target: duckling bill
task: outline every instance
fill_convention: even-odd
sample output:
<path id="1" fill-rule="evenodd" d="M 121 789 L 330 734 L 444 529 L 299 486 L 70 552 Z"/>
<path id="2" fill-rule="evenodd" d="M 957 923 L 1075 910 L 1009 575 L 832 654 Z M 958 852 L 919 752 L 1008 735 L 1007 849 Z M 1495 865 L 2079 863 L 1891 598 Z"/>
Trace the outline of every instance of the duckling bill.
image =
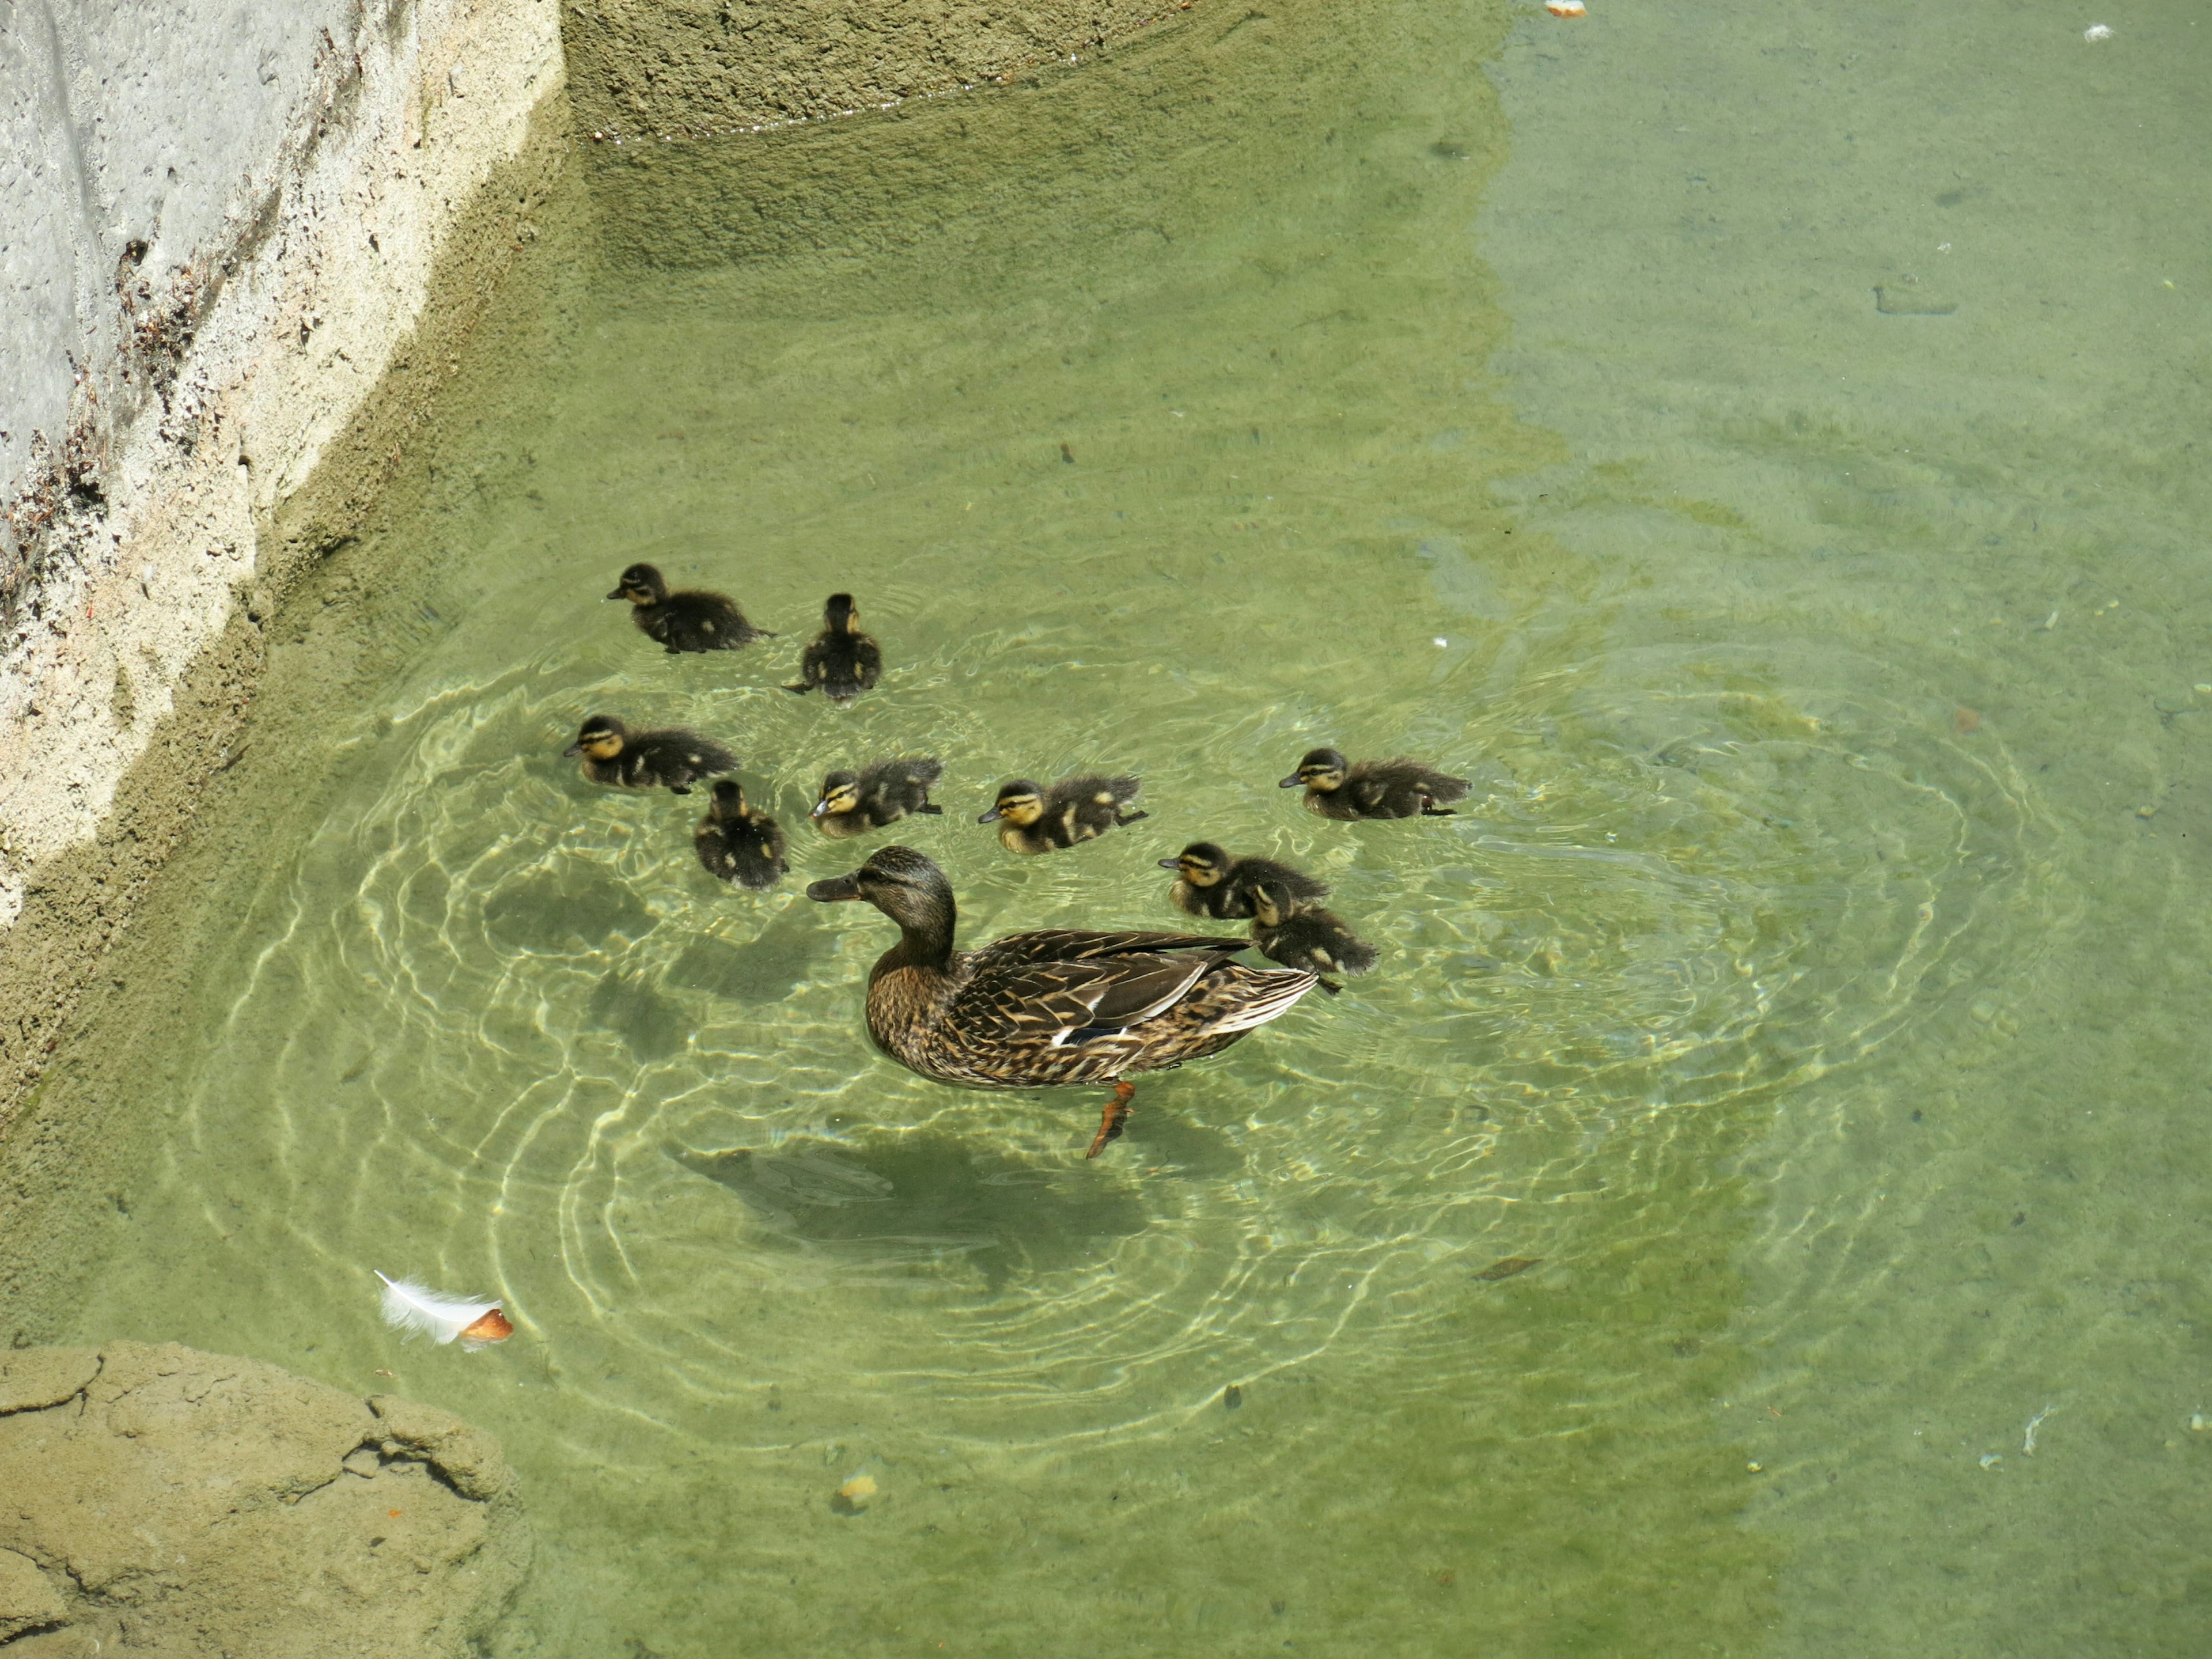
<path id="1" fill-rule="evenodd" d="M 576 741 L 562 751 L 566 757 L 582 757 L 580 770 L 586 778 L 599 784 L 632 788 L 666 787 L 677 794 L 689 793 L 692 781 L 736 769 L 736 757 L 720 744 L 681 727 L 632 732 L 618 717 L 596 714 L 584 721 Z"/>
<path id="2" fill-rule="evenodd" d="M 848 703 L 861 692 L 874 689 L 880 677 L 883 659 L 878 642 L 857 628 L 858 612 L 851 594 L 840 593 L 830 596 L 824 609 L 823 631 L 803 650 L 800 666 L 801 682 L 784 688 L 799 695 L 819 689 L 835 703 Z"/>
<path id="3" fill-rule="evenodd" d="M 1265 859 L 1233 857 L 1215 843 L 1201 842 L 1190 844 L 1175 858 L 1159 860 L 1159 867 L 1179 872 L 1170 893 L 1171 901 L 1186 914 L 1218 920 L 1249 918 L 1255 914 L 1254 894 L 1261 882 L 1273 882 L 1289 896 L 1293 908 L 1328 896 L 1329 885 L 1285 865 Z"/>
<path id="4" fill-rule="evenodd" d="M 964 1087 L 1017 1089 L 1110 1083 L 1115 1088 L 1086 1156 L 1096 1158 L 1123 1130 L 1134 1089 L 1127 1078 L 1217 1053 L 1287 1011 L 1317 982 L 1311 972 L 1250 969 L 1231 959 L 1246 940 L 1172 933 L 1054 930 L 1012 934 L 973 952 L 955 951 L 956 903 L 951 885 L 936 863 L 910 848 L 882 847 L 853 873 L 809 885 L 811 900 L 867 902 L 899 926 L 902 940 L 876 963 L 867 982 L 865 1020 L 872 1042 L 892 1060 L 926 1078 Z"/>
<path id="5" fill-rule="evenodd" d="M 1266 879 L 1254 888 L 1253 941 L 1263 955 L 1285 966 L 1315 973 L 1322 988 L 1334 995 L 1343 988 L 1329 974 L 1358 975 L 1370 971 L 1377 958 L 1375 948 L 1358 939 L 1335 913 L 1313 906 L 1300 908 L 1283 883 Z"/>
<path id="6" fill-rule="evenodd" d="M 725 778 L 712 784 L 710 808 L 695 832 L 694 848 L 703 868 L 718 878 L 756 891 L 775 889 L 787 872 L 784 835 L 773 817 L 748 805 L 737 781 Z"/>
<path id="7" fill-rule="evenodd" d="M 1012 780 L 1001 785 L 994 805 L 979 817 L 979 823 L 1000 822 L 999 839 L 1008 850 L 1027 854 L 1068 848 L 1150 816 L 1141 810 L 1126 810 L 1142 786 L 1137 778 L 1085 775 L 1066 778 L 1046 789 L 1028 780 Z"/>
<path id="8" fill-rule="evenodd" d="M 1344 821 L 1402 818 L 1415 816 L 1455 816 L 1443 803 L 1460 800 L 1470 791 L 1470 781 L 1449 775 L 1407 757 L 1352 763 L 1337 750 L 1323 746 L 1308 752 L 1293 775 L 1279 781 L 1280 788 L 1305 787 L 1304 806 L 1322 817 Z"/>
<path id="9" fill-rule="evenodd" d="M 929 800 L 929 792 L 941 776 L 942 764 L 933 757 L 880 760 L 858 772 L 832 772 L 823 778 L 819 799 L 811 815 L 823 833 L 841 839 L 887 825 L 911 814 L 941 815 L 943 809 Z"/>
<path id="10" fill-rule="evenodd" d="M 641 562 L 626 567 L 606 600 L 628 599 L 633 606 L 632 618 L 636 627 L 672 654 L 738 649 L 754 641 L 775 636 L 750 624 L 737 605 L 725 594 L 702 590 L 671 591 L 657 567 Z"/>

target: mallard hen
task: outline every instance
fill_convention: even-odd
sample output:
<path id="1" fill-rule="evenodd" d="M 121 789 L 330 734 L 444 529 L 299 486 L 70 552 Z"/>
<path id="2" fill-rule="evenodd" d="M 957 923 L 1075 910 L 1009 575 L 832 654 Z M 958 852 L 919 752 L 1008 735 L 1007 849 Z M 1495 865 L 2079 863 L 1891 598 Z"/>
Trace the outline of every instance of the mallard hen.
<path id="1" fill-rule="evenodd" d="M 872 968 L 865 1003 L 867 1028 L 877 1046 L 896 1061 L 933 1080 L 975 1088 L 1021 1088 L 1109 1083 L 1115 1089 L 1086 1156 L 1095 1158 L 1121 1133 L 1134 1090 L 1127 1076 L 1169 1068 L 1220 1050 L 1286 1012 L 1318 981 L 1310 972 L 1252 969 L 1228 960 L 1247 940 L 1171 933 L 1054 930 L 1012 934 L 972 952 L 954 950 L 956 906 L 951 884 L 933 860 L 895 844 L 879 849 L 853 873 L 809 885 L 808 897 L 823 902 L 860 900 L 872 904 L 901 927 L 902 939 Z"/>

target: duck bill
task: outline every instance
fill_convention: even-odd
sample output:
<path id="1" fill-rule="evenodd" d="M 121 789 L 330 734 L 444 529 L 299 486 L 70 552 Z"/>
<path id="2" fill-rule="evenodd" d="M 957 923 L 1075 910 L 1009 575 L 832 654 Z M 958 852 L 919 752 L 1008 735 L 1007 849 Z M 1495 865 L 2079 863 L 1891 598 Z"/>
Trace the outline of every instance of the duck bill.
<path id="1" fill-rule="evenodd" d="M 612 601 L 624 599 L 628 596 L 622 588 L 618 587 L 604 597 L 606 601 Z"/>
<path id="2" fill-rule="evenodd" d="M 1294 775 L 1279 781 L 1278 788 L 1291 788 L 1302 787 L 1304 781 L 1300 776 Z"/>
<path id="3" fill-rule="evenodd" d="M 826 799 L 817 803 L 811 811 L 809 815 L 811 818 L 818 819 L 828 814 L 829 804 Z"/>
<path id="4" fill-rule="evenodd" d="M 979 816 L 977 822 L 981 823 L 987 823 L 997 821 L 1002 817 L 1001 810 L 995 806 Z"/>
<path id="5" fill-rule="evenodd" d="M 564 757 L 575 757 L 582 753 L 582 746 L 581 742 L 572 744 L 563 750 L 562 754 Z"/>
<path id="6" fill-rule="evenodd" d="M 817 902 L 836 902 L 857 901 L 862 898 L 857 879 L 858 872 L 848 875 L 812 883 L 806 889 L 807 897 Z"/>
<path id="7" fill-rule="evenodd" d="M 1158 860 L 1158 866 L 1163 869 L 1174 871 L 1181 869 L 1179 860 L 1170 858 Z"/>

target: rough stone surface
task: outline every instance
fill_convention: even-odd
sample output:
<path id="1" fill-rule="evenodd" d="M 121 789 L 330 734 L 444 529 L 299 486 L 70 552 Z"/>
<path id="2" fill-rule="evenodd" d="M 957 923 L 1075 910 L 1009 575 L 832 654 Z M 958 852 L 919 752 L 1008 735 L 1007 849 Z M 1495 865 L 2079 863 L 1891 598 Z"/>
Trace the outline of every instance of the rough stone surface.
<path id="1" fill-rule="evenodd" d="M 507 1470 L 492 1438 L 434 1408 L 387 1397 L 369 1402 L 258 1362 L 210 1355 L 174 1345 L 111 1344 L 97 1350 L 95 1371 L 65 1400 L 0 1414 L 0 1640 L 22 1631 L 7 1654 L 145 1650 L 183 1658 L 227 1654 L 459 1656 L 483 1641 L 527 1571 L 530 1536 Z M 82 1370 L 85 1350 L 45 1350 L 10 1357 L 48 1378 Z"/>
<path id="2" fill-rule="evenodd" d="M 190 812 L 197 785 L 225 763 L 261 665 L 263 620 L 292 575 L 351 532 L 469 316 L 470 282 L 425 311 L 455 264 L 495 273 L 520 232 L 483 210 L 528 163 L 533 115 L 563 86 L 555 0 L 312 0 L 296 6 L 214 0 L 124 0 L 102 8 L 27 4 L 0 15 L 0 1122 L 38 1070 L 84 979 Z M 526 191 L 507 198 L 508 220 L 526 216 Z"/>
<path id="3" fill-rule="evenodd" d="M 0 1415 L 51 1406 L 72 1399 L 99 1373 L 99 1353 L 94 1349 L 47 1347 L 10 1352 L 0 1356 Z"/>

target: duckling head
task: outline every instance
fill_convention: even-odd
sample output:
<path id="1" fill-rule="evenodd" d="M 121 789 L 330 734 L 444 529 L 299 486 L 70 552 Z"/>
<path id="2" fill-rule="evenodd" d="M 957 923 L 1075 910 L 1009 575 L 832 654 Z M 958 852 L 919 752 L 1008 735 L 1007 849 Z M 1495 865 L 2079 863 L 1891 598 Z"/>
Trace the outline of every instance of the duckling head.
<path id="1" fill-rule="evenodd" d="M 1191 844 L 1175 858 L 1158 860 L 1160 867 L 1177 871 L 1184 880 L 1197 888 L 1209 888 L 1222 881 L 1232 860 L 1228 854 L 1215 843 L 1200 842 Z"/>
<path id="2" fill-rule="evenodd" d="M 978 822 L 989 823 L 1002 819 L 1013 825 L 1024 828 L 1035 823 L 1043 814 L 1043 793 L 1036 783 L 1025 780 L 1013 780 L 1002 784 L 993 808 L 980 816 Z"/>
<path id="3" fill-rule="evenodd" d="M 819 902 L 862 901 L 873 905 L 909 933 L 941 936 L 949 950 L 955 908 L 952 889 L 940 868 L 930 858 L 904 846 L 890 845 L 878 849 L 858 870 L 846 876 L 814 882 L 806 888 L 808 898 Z"/>
<path id="4" fill-rule="evenodd" d="M 741 816 L 746 806 L 741 787 L 735 780 L 721 779 L 712 784 L 710 813 L 717 820 L 734 819 Z"/>
<path id="5" fill-rule="evenodd" d="M 568 757 L 586 756 L 594 760 L 604 761 L 614 759 L 623 752 L 626 733 L 624 723 L 615 716 L 594 715 L 585 721 L 580 730 L 577 740 L 562 752 Z"/>
<path id="6" fill-rule="evenodd" d="M 837 593 L 830 596 L 826 604 L 823 615 L 825 628 L 831 632 L 847 632 L 858 623 L 857 607 L 852 596 L 847 593 Z"/>
<path id="7" fill-rule="evenodd" d="M 827 775 L 823 781 L 819 799 L 809 816 L 816 818 L 849 813 L 858 806 L 860 799 L 859 778 L 854 772 L 840 771 Z"/>
<path id="8" fill-rule="evenodd" d="M 641 562 L 630 565 L 622 572 L 617 588 L 605 596 L 608 600 L 626 599 L 637 605 L 655 605 L 665 600 L 669 591 L 660 572 L 652 564 Z"/>
<path id="9" fill-rule="evenodd" d="M 1260 882 L 1253 890 L 1254 921 L 1258 927 L 1277 928 L 1291 912 L 1292 905 L 1289 894 L 1280 883 L 1271 879 Z"/>
<path id="10" fill-rule="evenodd" d="M 1288 788 L 1302 787 L 1322 793 L 1330 793 L 1341 787 L 1349 764 L 1341 752 L 1328 747 L 1313 749 L 1303 759 L 1293 775 L 1279 781 L 1279 787 Z"/>

